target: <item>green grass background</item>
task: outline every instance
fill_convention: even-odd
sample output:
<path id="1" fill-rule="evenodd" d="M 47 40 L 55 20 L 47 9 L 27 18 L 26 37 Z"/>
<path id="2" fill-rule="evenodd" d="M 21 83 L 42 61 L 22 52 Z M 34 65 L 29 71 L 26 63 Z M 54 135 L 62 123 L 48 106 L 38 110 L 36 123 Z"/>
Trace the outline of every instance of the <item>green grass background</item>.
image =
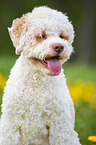
<path id="1" fill-rule="evenodd" d="M 86 138 L 89 138 L 87 137 L 92 135 L 96 136 L 96 109 L 92 109 L 90 108 L 88 103 L 84 102 L 83 102 L 76 106 L 75 105 L 76 117 L 75 130 L 77 131 L 79 135 L 80 141 L 82 144 L 83 145 L 93 145 L 96 143 L 93 143 Z M 96 82 L 96 66 L 92 65 L 90 66 L 78 63 L 74 63 L 68 62 L 63 65 L 65 75 L 67 76 L 65 77 L 69 79 L 71 84 L 76 80 L 79 79 L 83 79 L 85 82 L 90 81 Z M 9 74 L 10 70 L 13 66 L 15 62 L 18 57 L 19 56 L 14 57 L 10 56 L 0 56 L 0 70 L 6 79 L 8 79 Z M 2 94 L 4 93 L 0 92 L 0 96 L 2 96 Z"/>

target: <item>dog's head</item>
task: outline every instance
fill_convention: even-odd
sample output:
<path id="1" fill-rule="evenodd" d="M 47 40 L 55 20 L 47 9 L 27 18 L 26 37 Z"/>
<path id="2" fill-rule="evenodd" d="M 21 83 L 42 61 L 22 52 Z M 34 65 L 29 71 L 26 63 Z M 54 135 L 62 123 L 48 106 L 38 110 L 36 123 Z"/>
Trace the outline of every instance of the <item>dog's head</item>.
<path id="1" fill-rule="evenodd" d="M 57 11 L 58 10 L 53 10 L 47 7 L 38 7 L 33 10 L 32 13 L 28 13 L 22 16 L 20 19 L 18 18 L 15 20 L 14 20 L 11 28 L 8 28 L 10 36 L 16 49 L 16 54 L 20 54 L 21 53 L 28 58 L 30 62 L 43 72 L 47 74 L 48 75 L 58 75 L 61 71 L 61 66 L 70 56 L 73 50 L 72 48 L 72 44 L 74 37 L 74 32 L 72 24 L 69 21 L 67 16 L 62 13 Z"/>

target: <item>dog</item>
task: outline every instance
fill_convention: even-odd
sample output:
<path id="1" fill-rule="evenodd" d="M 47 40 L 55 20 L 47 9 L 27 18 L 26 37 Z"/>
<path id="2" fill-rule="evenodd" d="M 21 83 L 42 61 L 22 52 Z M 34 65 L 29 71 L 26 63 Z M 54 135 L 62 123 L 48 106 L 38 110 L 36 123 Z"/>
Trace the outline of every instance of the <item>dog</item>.
<path id="1" fill-rule="evenodd" d="M 16 50 L 16 54 L 20 56 L 16 62 L 10 73 L 10 75 L 5 87 L 4 91 L 2 107 L 2 113 L 0 123 L 0 145 L 80 145 L 78 134 L 75 132 L 74 127 L 75 115 L 73 102 L 70 95 L 66 82 L 65 76 L 61 65 L 69 59 L 71 54 L 73 51 L 72 43 L 74 38 L 74 30 L 72 25 L 69 21 L 67 16 L 62 13 L 45 6 L 33 8 L 33 11 L 26 14 L 21 17 L 14 20 L 11 28 L 8 28 L 11 39 Z"/>

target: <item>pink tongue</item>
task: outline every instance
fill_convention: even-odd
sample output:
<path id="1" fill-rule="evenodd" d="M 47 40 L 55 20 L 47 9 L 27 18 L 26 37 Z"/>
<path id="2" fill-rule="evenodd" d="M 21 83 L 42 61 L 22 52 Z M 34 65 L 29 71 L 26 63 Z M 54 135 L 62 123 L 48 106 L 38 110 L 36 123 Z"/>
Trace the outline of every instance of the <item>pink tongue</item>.
<path id="1" fill-rule="evenodd" d="M 46 60 L 48 64 L 48 68 L 49 68 L 51 74 L 54 75 L 59 75 L 61 71 L 61 64 L 57 58 L 51 58 Z"/>

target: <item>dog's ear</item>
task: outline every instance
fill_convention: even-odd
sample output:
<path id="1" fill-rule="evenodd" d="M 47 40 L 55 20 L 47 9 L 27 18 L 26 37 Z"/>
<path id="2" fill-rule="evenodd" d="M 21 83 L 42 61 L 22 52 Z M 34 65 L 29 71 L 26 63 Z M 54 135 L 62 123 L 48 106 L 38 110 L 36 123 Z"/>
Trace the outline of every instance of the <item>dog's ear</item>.
<path id="1" fill-rule="evenodd" d="M 17 55 L 21 53 L 23 49 L 24 41 L 24 35 L 25 37 L 24 31 L 25 33 L 24 29 L 25 29 L 24 25 L 26 22 L 26 17 L 23 15 L 20 19 L 18 18 L 14 20 L 13 21 L 12 27 L 10 28 L 8 28 L 9 34 L 13 43 L 13 44 L 16 49 L 16 53 Z"/>

